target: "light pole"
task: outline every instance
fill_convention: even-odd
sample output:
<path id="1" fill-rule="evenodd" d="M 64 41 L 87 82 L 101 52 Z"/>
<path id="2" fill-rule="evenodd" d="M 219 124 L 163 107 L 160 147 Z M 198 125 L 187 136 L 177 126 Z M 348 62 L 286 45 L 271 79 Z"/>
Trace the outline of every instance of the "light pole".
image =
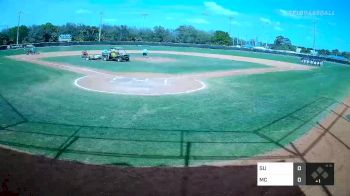
<path id="1" fill-rule="evenodd" d="M 102 22 L 103 12 L 100 12 L 100 21 L 99 32 L 99 36 L 98 40 L 100 43 L 101 39 L 101 34 L 102 26 Z"/>
<path id="2" fill-rule="evenodd" d="M 314 20 L 313 23 L 313 49 L 314 55 L 316 53 L 315 49 L 316 37 L 316 20 Z"/>
<path id="3" fill-rule="evenodd" d="M 142 18 L 143 16 L 143 22 L 142 27 L 144 30 L 145 26 L 145 21 L 146 17 L 150 14 L 146 13 L 141 13 Z"/>
<path id="4" fill-rule="evenodd" d="M 18 18 L 17 33 L 16 43 L 18 46 L 19 42 L 19 30 L 20 20 L 21 14 L 24 12 L 20 11 L 18 13 Z"/>
<path id="5" fill-rule="evenodd" d="M 233 16 L 229 16 L 229 33 L 231 37 L 232 35 L 232 21 L 234 17 Z M 233 38 L 233 45 L 235 45 L 234 40 Z"/>
<path id="6" fill-rule="evenodd" d="M 267 27 L 266 29 L 268 23 L 267 22 L 263 22 L 263 28 L 262 26 L 263 30 L 263 33 L 262 33 L 265 38 L 265 48 L 267 48 L 267 30 L 266 32 Z M 262 43 L 263 45 L 263 42 Z"/>
<path id="7" fill-rule="evenodd" d="M 263 38 L 262 39 L 261 44 L 263 45 L 264 43 L 263 42 L 265 38 L 265 48 L 267 48 L 268 37 L 267 33 L 268 35 L 268 29 L 267 31 L 268 27 L 272 24 L 271 23 L 270 21 L 262 21 L 262 28 L 261 33 Z"/>

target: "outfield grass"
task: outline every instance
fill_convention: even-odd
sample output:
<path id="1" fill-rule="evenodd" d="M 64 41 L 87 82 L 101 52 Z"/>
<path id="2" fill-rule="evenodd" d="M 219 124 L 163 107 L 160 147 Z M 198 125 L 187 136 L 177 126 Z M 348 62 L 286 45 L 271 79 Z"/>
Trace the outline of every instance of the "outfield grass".
<path id="1" fill-rule="evenodd" d="M 0 94 L 4 97 L 0 99 L 0 143 L 13 148 L 54 158 L 76 160 L 89 163 L 138 166 L 183 165 L 186 152 L 187 142 L 191 142 L 190 157 L 190 164 L 198 164 L 216 159 L 232 159 L 256 155 L 265 151 L 279 148 L 279 144 L 284 145 L 300 137 L 324 115 L 324 110 L 334 105 L 336 100 L 342 100 L 350 91 L 350 68 L 328 63 L 324 67 L 308 71 L 296 71 L 218 78 L 206 80 L 207 89 L 189 94 L 153 97 L 104 94 L 86 91 L 75 87 L 72 82 L 81 75 L 65 71 L 53 69 L 29 63 L 18 62 L 0 56 Z M 212 52 L 212 50 L 195 49 L 204 52 Z M 268 136 L 271 140 L 264 139 L 261 134 Z M 48 48 L 52 51 L 62 48 Z"/>
<path id="2" fill-rule="evenodd" d="M 142 72 L 165 73 L 177 74 L 184 73 L 188 73 L 205 72 L 223 70 L 245 69 L 254 68 L 262 68 L 267 66 L 260 64 L 227 60 L 208 58 L 199 57 L 191 56 L 175 55 L 161 54 L 150 54 L 149 57 L 157 57 L 170 58 L 176 60 L 175 62 L 157 63 L 152 62 L 134 61 L 133 58 L 140 58 L 143 56 L 140 54 L 131 54 L 131 62 L 126 62 L 120 63 L 113 61 L 87 61 L 78 56 L 58 57 L 54 57 L 44 58 L 44 60 L 55 62 L 67 63 L 78 66 L 87 67 L 117 72 Z"/>

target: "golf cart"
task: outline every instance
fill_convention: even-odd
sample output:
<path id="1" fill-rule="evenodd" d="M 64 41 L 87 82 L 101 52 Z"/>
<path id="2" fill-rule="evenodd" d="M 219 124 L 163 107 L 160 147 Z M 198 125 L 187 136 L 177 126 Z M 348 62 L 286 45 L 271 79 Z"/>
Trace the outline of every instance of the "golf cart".
<path id="1" fill-rule="evenodd" d="M 130 61 L 130 57 L 126 52 L 124 49 L 120 48 L 109 48 L 111 49 L 106 49 L 102 51 L 102 59 L 105 61 L 110 61 L 125 62 Z"/>

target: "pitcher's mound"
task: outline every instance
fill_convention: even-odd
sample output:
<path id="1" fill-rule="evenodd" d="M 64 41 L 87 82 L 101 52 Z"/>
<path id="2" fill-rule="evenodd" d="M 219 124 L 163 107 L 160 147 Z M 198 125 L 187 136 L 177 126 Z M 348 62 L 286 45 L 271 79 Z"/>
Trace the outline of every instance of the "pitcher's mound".
<path id="1" fill-rule="evenodd" d="M 93 91 L 104 93 L 120 94 L 135 95 L 146 95 L 153 96 L 177 94 L 188 93 L 194 92 L 205 88 L 205 84 L 201 81 L 195 79 L 189 78 L 148 78 L 119 76 L 117 77 L 107 77 L 86 76 L 79 78 L 75 81 L 75 85 L 83 89 Z"/>

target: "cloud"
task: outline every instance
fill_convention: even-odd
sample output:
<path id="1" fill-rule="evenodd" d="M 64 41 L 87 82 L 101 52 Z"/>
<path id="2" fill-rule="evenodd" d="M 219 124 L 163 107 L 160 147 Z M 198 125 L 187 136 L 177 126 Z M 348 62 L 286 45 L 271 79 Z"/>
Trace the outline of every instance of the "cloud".
<path id="1" fill-rule="evenodd" d="M 233 16 L 238 15 L 238 12 L 233 11 L 229 9 L 225 8 L 220 5 L 219 5 L 215 2 L 209 1 L 211 2 L 204 2 L 205 7 L 210 11 L 213 13 L 220 15 L 229 16 Z"/>
<path id="2" fill-rule="evenodd" d="M 210 23 L 206 20 L 201 18 L 193 18 L 186 20 L 191 23 L 200 24 L 208 24 Z"/>
<path id="3" fill-rule="evenodd" d="M 299 28 L 306 28 L 308 26 L 301 24 L 297 24 L 296 26 Z"/>
<path id="4" fill-rule="evenodd" d="M 230 22 L 232 23 L 230 24 L 237 26 L 243 26 L 248 27 L 252 26 L 252 23 L 245 21 L 241 21 L 239 22 L 235 20 Z"/>
<path id="5" fill-rule="evenodd" d="M 271 24 L 272 23 L 270 19 L 262 17 L 261 16 L 260 21 L 264 23 Z"/>
<path id="6" fill-rule="evenodd" d="M 278 31 L 283 31 L 283 29 L 280 25 L 282 24 L 278 21 L 273 21 L 267 18 L 261 17 L 259 19 L 261 22 L 270 26 L 275 30 Z"/>
<path id="7" fill-rule="evenodd" d="M 278 12 L 279 10 L 280 15 L 285 16 L 290 16 L 289 12 L 288 11 L 283 9 L 279 9 Z"/>
<path id="8" fill-rule="evenodd" d="M 260 17 L 259 20 L 263 23 L 269 25 L 275 26 L 279 26 L 280 24 L 280 22 L 276 21 L 276 22 L 269 19 L 270 18 Z"/>
<path id="9" fill-rule="evenodd" d="M 276 26 L 273 28 L 277 31 L 283 31 L 283 28 L 279 27 L 280 26 Z"/>
<path id="10" fill-rule="evenodd" d="M 89 10 L 85 9 L 79 9 L 74 12 L 77 14 L 88 14 L 93 13 Z"/>
<path id="11" fill-rule="evenodd" d="M 164 6 L 159 6 L 159 9 L 162 10 L 171 10 L 186 11 L 191 11 L 198 10 L 202 7 L 198 6 L 194 6 L 180 5 L 164 5 L 166 6 L 162 5 Z"/>

